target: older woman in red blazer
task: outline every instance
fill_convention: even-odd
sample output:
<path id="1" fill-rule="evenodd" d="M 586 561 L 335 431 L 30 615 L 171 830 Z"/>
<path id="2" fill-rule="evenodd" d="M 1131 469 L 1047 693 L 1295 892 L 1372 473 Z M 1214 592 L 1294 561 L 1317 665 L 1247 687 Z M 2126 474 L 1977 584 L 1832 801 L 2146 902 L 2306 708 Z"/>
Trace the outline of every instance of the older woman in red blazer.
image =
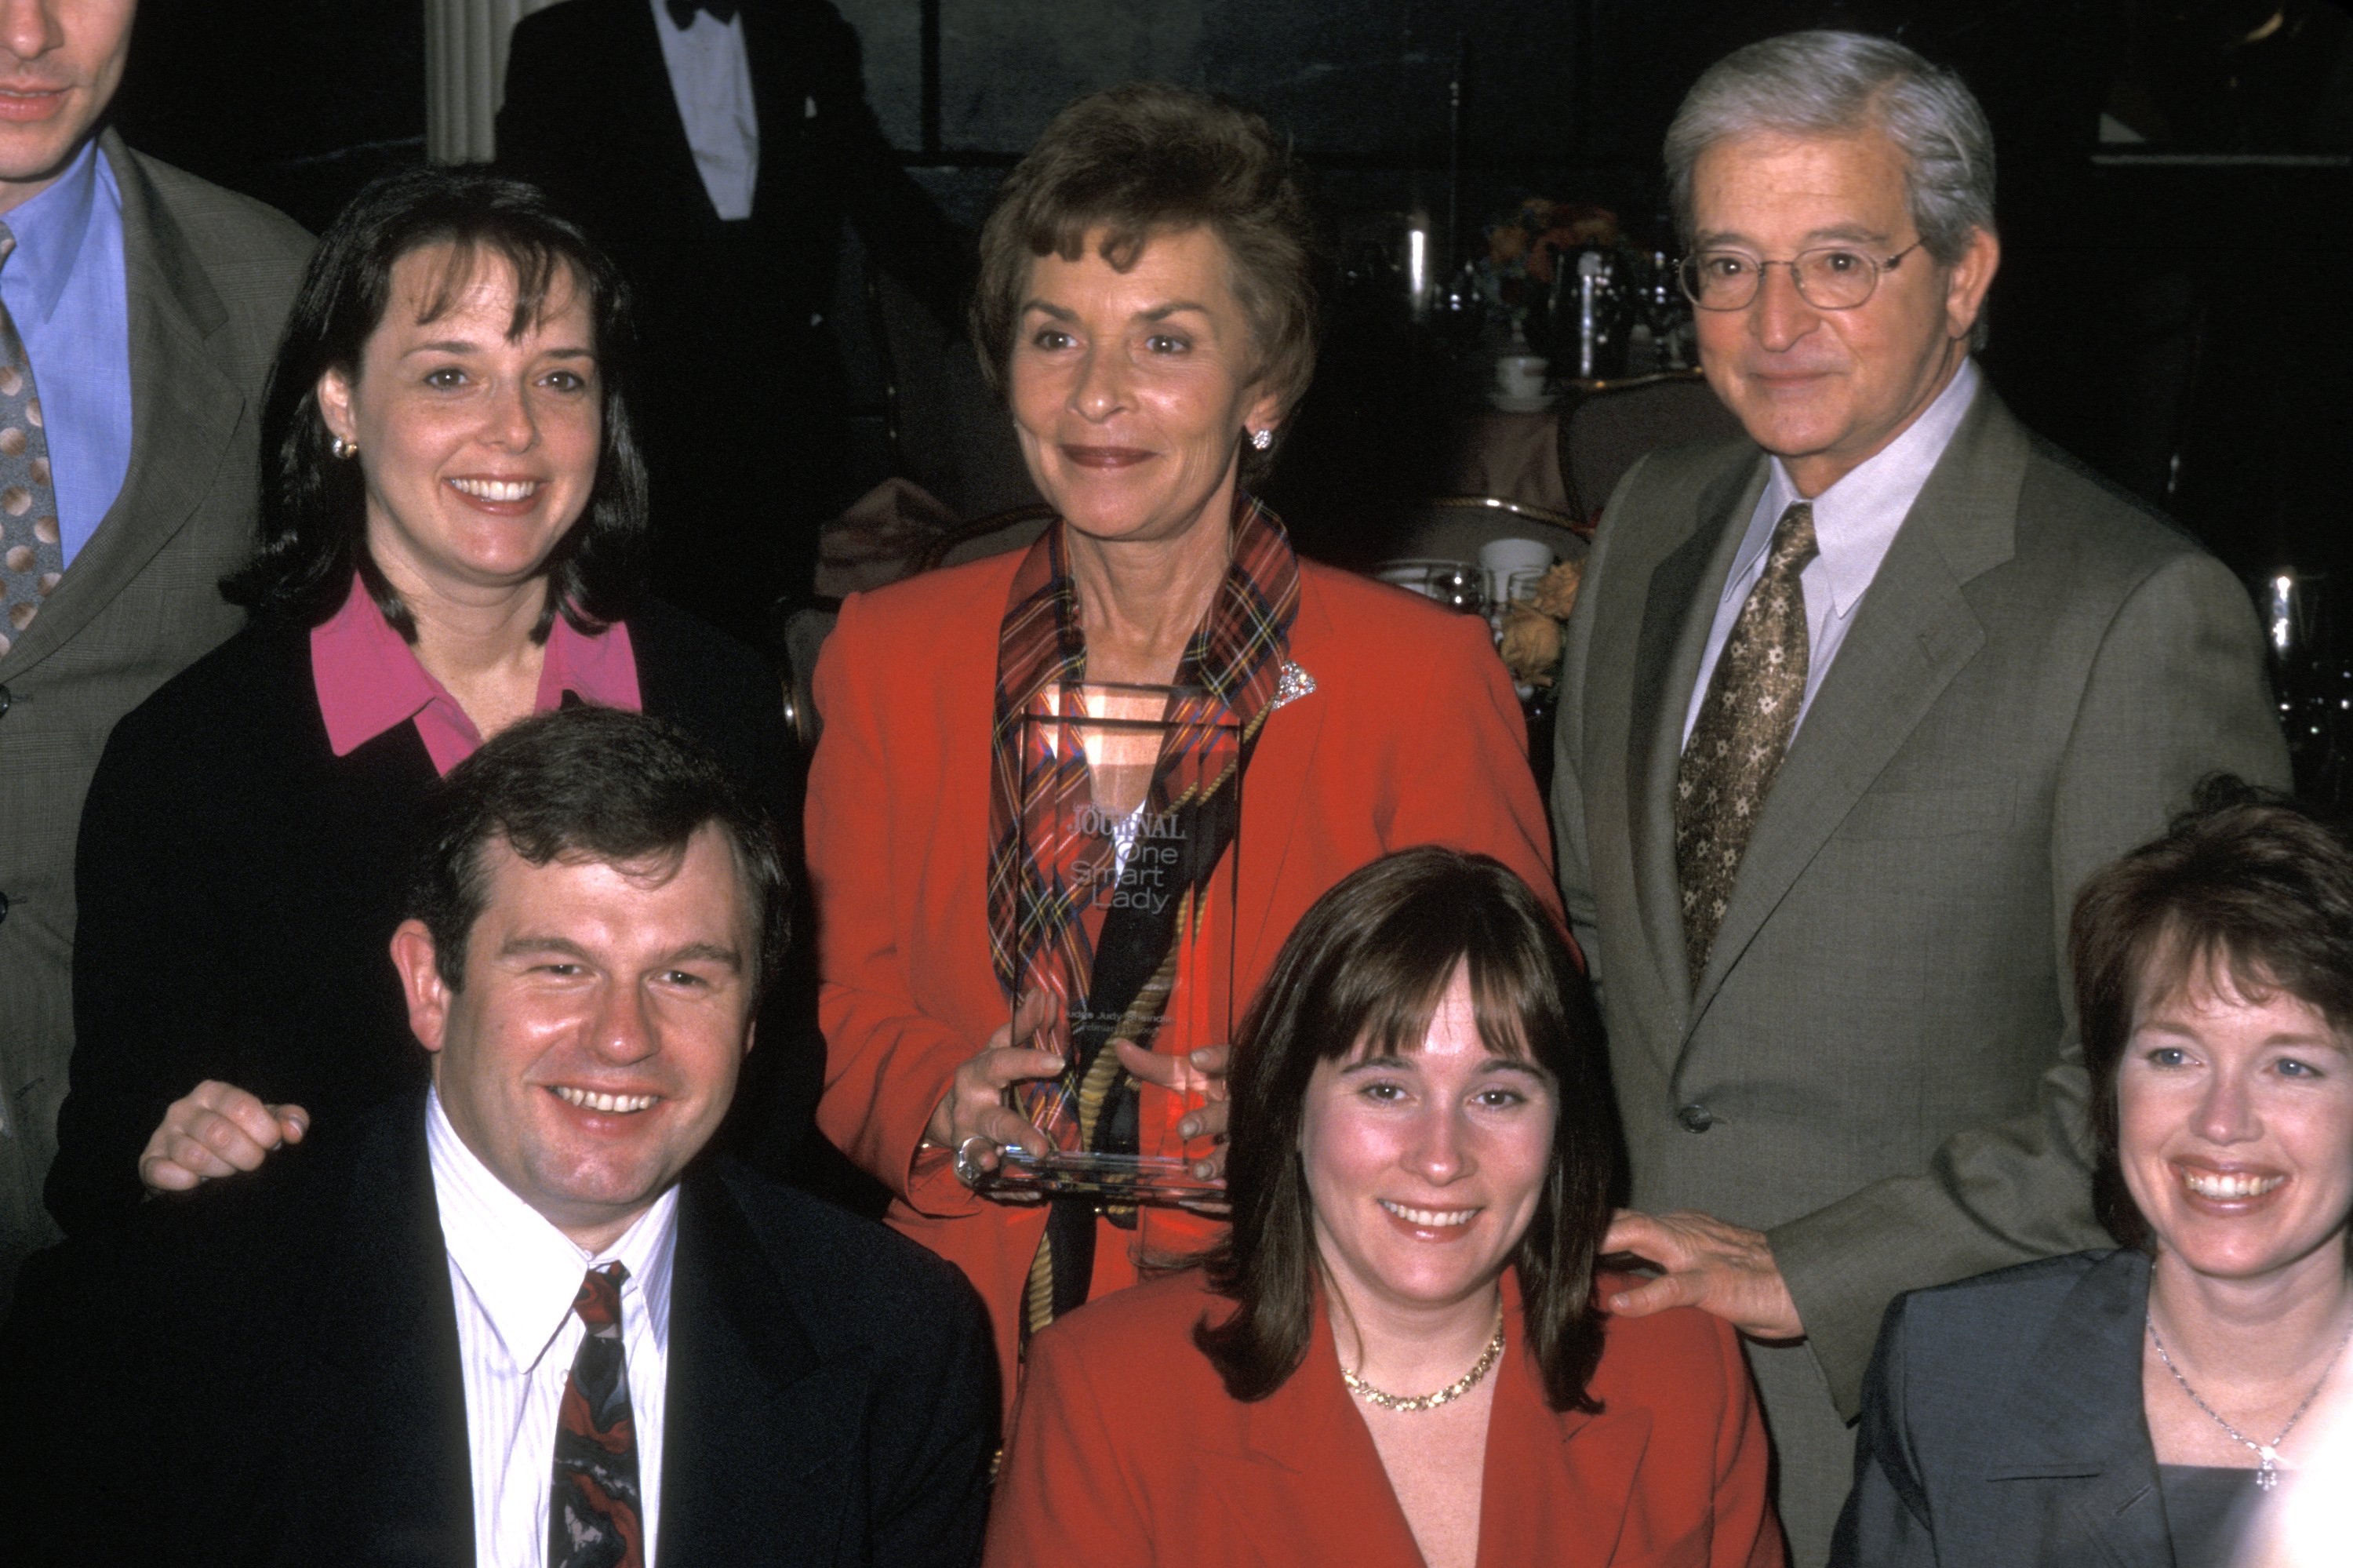
<path id="1" fill-rule="evenodd" d="M 1233 988 L 1246 999 L 1299 915 L 1338 878 L 1392 848 L 1434 841 L 1487 852 L 1547 890 L 1549 853 L 1515 700 L 1480 621 L 1294 556 L 1280 522 L 1240 487 L 1244 461 L 1265 450 L 1310 376 L 1314 314 L 1302 206 L 1279 143 L 1257 117 L 1175 88 L 1134 87 L 1097 95 L 1066 111 L 1011 178 L 986 230 L 976 328 L 1009 397 L 1028 464 L 1059 517 L 1031 550 L 924 576 L 847 603 L 816 673 L 824 730 L 810 778 L 807 839 L 819 912 L 820 1014 L 829 1053 L 820 1128 L 893 1192 L 891 1223 L 965 1269 L 992 1309 L 1010 1395 L 1021 1337 L 1071 1306 L 1136 1280 L 1140 1262 L 1198 1251 L 1218 1225 L 1177 1208 L 1103 1219 L 1086 1207 L 1003 1202 L 968 1190 L 1007 1145 L 1045 1148 L 1038 1129 L 1005 1104 L 1009 1086 L 1061 1072 L 1064 1059 L 1012 1036 L 1013 999 L 1036 938 L 1026 902 L 1018 719 L 1054 680 L 1192 685 L 1214 691 L 1243 725 Z M 1119 1070 L 1121 1152 L 1187 1156 L 1214 1174 L 1224 1125 L 1222 1039 L 1171 1022 L 1147 1043 L 1106 1045 Z"/>
<path id="2" fill-rule="evenodd" d="M 987 1564 L 1280 1563 L 1284 1568 L 1460 1568 L 1528 1563 L 1778 1565 L 1785 1553 L 1767 1498 L 1767 1444 L 1734 1333 L 1689 1309 L 1620 1321 L 1596 1309 L 1592 1261 L 1608 1220 L 1616 1134 L 1596 1022 L 1565 947 L 1526 887 L 1492 860 L 1427 847 L 1388 857 L 1344 881 L 1301 922 L 1244 1028 L 1234 1066 L 1230 1238 L 1207 1265 L 1085 1308 L 1039 1336 L 991 1520 Z"/>

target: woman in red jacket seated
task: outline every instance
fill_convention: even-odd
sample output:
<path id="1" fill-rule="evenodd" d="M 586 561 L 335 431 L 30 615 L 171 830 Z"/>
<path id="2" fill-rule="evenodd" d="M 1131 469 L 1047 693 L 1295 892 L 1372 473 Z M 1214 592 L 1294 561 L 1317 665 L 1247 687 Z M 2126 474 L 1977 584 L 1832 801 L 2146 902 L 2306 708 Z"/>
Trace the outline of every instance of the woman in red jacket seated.
<path id="1" fill-rule="evenodd" d="M 1767 1444 L 1734 1331 L 1691 1309 L 1616 1321 L 1595 1307 L 1594 1255 L 1608 1224 L 1618 1139 L 1599 1036 L 1582 980 L 1546 913 L 1517 877 L 1487 858 L 1426 847 L 1389 856 L 1344 880 L 1300 922 L 1241 1033 L 1232 1071 L 1231 1233 L 1206 1266 L 1090 1305 L 1037 1338 L 990 1524 L 988 1564 L 1258 1563 L 1357 1568 L 1461 1568 L 1540 1563 L 1778 1566 L 1785 1552 L 1767 1497 Z"/>
<path id="2" fill-rule="evenodd" d="M 1082 1197 L 1021 1206 L 966 1189 L 1014 1142 L 1043 1151 L 1039 1130 L 1004 1103 L 1008 1086 L 1060 1074 L 1065 1061 L 1012 1036 L 1013 998 L 1045 953 L 1090 951 L 1090 1013 L 1119 1017 L 1174 951 L 1174 921 L 1091 925 L 1043 891 L 1066 867 L 1025 846 L 1021 721 L 1058 681 L 1205 688 L 1240 721 L 1239 853 L 1216 857 L 1235 871 L 1231 981 L 1237 1013 L 1300 914 L 1337 879 L 1388 851 L 1431 841 L 1490 853 L 1548 890 L 1550 858 L 1518 705 L 1481 620 L 1295 556 L 1280 521 L 1243 488 L 1310 378 L 1314 316 L 1303 208 L 1282 143 L 1258 117 L 1180 89 L 1138 85 L 1098 94 L 1064 111 L 1012 175 L 984 231 L 975 333 L 1008 397 L 1029 472 L 1058 516 L 1033 547 L 917 577 L 846 603 L 816 672 L 823 735 L 811 766 L 806 834 L 819 916 L 820 1013 L 828 1062 L 819 1127 L 893 1194 L 890 1223 L 965 1269 L 991 1311 L 1008 1393 L 1016 1384 L 1019 1338 L 1070 1307 L 1134 1281 L 1147 1260 L 1199 1250 L 1219 1228 L 1185 1210 L 1156 1206 L 1105 1217 Z M 1086 1135 L 1096 1152 L 1188 1158 L 1215 1171 L 1225 1104 L 1171 1092 L 1182 1078 L 1215 1088 L 1226 1054 L 1221 1008 L 1113 1043 L 1074 1040 L 1079 1069 L 1113 1077 Z M 1083 831 L 1064 843 L 1081 871 L 1110 863 L 1117 835 Z"/>

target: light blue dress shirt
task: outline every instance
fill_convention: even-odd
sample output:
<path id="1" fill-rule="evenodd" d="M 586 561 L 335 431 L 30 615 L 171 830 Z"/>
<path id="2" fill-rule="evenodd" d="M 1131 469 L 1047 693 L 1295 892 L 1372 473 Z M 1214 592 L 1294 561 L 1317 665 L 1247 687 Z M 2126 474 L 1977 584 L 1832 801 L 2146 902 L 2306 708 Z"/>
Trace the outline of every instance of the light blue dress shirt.
<path id="1" fill-rule="evenodd" d="M 1938 396 L 1891 444 L 1850 471 L 1812 500 L 1818 555 L 1799 572 L 1809 624 L 1810 662 L 1798 723 L 1801 725 L 1866 591 L 1916 500 L 1977 396 L 1982 376 L 1972 359 L 1965 359 Z M 1779 458 L 1775 456 L 1721 598 L 1694 689 L 1688 703 L 1683 741 L 1687 746 L 1712 675 L 1734 624 L 1762 573 L 1774 530 L 1783 511 L 1802 498 Z"/>
<path id="2" fill-rule="evenodd" d="M 16 236 L 16 249 L 0 270 L 0 294 L 30 359 L 49 450 L 64 558 L 69 565 L 97 529 L 124 484 L 133 443 L 126 276 L 120 187 L 93 138 L 54 185 L 0 217 Z"/>

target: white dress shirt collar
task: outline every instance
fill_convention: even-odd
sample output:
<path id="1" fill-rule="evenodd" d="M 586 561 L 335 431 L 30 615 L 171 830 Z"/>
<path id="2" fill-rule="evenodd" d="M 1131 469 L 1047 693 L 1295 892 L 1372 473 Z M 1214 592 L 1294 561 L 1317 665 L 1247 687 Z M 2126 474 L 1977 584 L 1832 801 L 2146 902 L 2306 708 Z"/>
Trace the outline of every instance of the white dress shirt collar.
<path id="1" fill-rule="evenodd" d="M 1799 724 L 1837 656 L 1855 613 L 1920 493 L 1977 395 L 1982 378 L 1973 361 L 1965 359 L 1947 387 L 1895 440 L 1837 481 L 1812 502 L 1818 555 L 1801 570 L 1809 638 L 1809 663 Z M 1683 735 L 1687 745 L 1722 650 L 1761 573 L 1778 520 L 1800 496 L 1778 457 L 1770 459 L 1766 483 L 1748 518 L 1714 615 L 1697 682 L 1688 699 Z"/>
<path id="2" fill-rule="evenodd" d="M 625 1317 L 633 1295 L 644 1311 L 646 1325 L 666 1354 L 675 1240 L 676 1187 L 665 1191 L 612 1246 L 592 1256 L 505 1185 L 463 1142 L 435 1092 L 428 1095 L 427 1127 L 428 1151 L 445 1245 L 509 1358 L 519 1369 L 533 1368 L 568 1320 L 586 1270 L 618 1260 L 629 1272 L 623 1289 Z"/>

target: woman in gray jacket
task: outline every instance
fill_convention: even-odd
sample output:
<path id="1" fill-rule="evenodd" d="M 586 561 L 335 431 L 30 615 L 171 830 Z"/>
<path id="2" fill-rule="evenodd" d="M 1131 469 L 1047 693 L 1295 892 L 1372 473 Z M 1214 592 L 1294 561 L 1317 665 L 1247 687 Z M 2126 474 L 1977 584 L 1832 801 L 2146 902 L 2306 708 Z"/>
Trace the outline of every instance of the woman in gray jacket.
<path id="1" fill-rule="evenodd" d="M 1832 1552 L 1836 1564 L 2105 1564 L 2222 1568 L 2317 1435 L 2316 1406 L 2353 1397 L 2353 1275 L 2348 1275 L 2348 1224 L 2353 1211 L 2353 841 L 2284 800 L 2221 779 L 2166 835 L 2099 873 L 2079 896 L 2071 936 L 2100 1216 L 2123 1246 L 2026 1265 L 1901 1298 L 1890 1309 L 1866 1384 L 1857 1474 Z"/>

